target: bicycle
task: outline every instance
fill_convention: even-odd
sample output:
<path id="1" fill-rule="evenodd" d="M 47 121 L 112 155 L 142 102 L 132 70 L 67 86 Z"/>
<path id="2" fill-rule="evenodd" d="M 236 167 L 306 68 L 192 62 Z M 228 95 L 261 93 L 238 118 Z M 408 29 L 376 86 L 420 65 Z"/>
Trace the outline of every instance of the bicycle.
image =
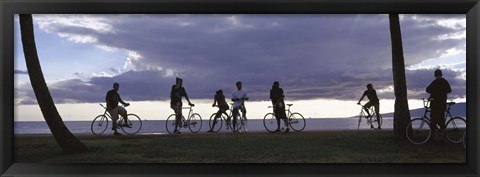
<path id="1" fill-rule="evenodd" d="M 124 117 L 120 115 L 118 120 L 117 121 L 117 129 L 120 129 L 125 133 L 129 135 L 133 135 L 137 133 L 141 130 L 142 126 L 142 122 L 140 118 L 140 117 L 135 114 L 129 113 L 131 114 L 127 114 L 127 124 L 125 124 L 125 119 Z M 91 126 L 91 130 L 94 135 L 100 135 L 104 133 L 108 127 L 109 119 L 113 119 L 112 118 L 106 107 L 102 104 L 99 105 L 105 109 L 104 113 L 97 116 L 96 117 L 92 122 Z M 123 106 L 126 107 L 128 106 Z"/>
<path id="2" fill-rule="evenodd" d="M 245 116 L 241 115 L 240 117 L 240 111 L 241 111 L 243 107 L 240 107 L 239 110 L 239 114 L 237 120 L 237 125 L 232 125 L 231 120 L 232 122 L 233 114 L 232 116 L 233 109 L 233 105 L 232 103 L 230 109 L 227 109 L 225 113 L 222 114 L 220 118 L 217 118 L 217 122 L 215 122 L 216 125 L 213 130 L 214 132 L 218 132 L 220 131 L 222 126 L 223 126 L 223 121 L 225 121 L 227 126 L 226 129 L 231 129 L 233 132 L 233 126 L 236 126 L 236 128 L 238 131 L 239 132 L 246 132 L 248 131 L 247 127 L 247 123 L 248 121 Z M 210 129 L 211 129 L 214 123 L 214 119 L 216 115 L 216 113 L 214 113 L 210 116 L 209 125 Z M 230 122 L 228 121 L 226 120 L 230 120 Z M 217 123 L 220 122 L 220 124 Z"/>
<path id="3" fill-rule="evenodd" d="M 211 115 L 209 121 L 209 128 L 213 130 L 214 132 L 219 132 L 221 129 L 225 120 L 227 128 L 228 129 L 232 129 L 232 128 L 231 124 L 227 121 L 230 117 L 231 120 L 232 114 L 232 110 L 230 106 L 230 109 L 228 109 L 223 113 L 221 115 L 217 120 L 218 121 L 214 122 L 214 119 L 217 113 L 216 112 Z M 215 123 L 215 127 L 213 127 L 213 126 Z M 219 106 L 214 106 L 217 107 Z"/>
<path id="4" fill-rule="evenodd" d="M 291 127 L 294 131 L 299 132 L 305 129 L 306 123 L 305 118 L 301 114 L 297 112 L 293 112 L 293 114 L 290 110 L 290 107 L 294 104 L 285 104 L 289 107 L 286 111 L 287 114 L 289 127 Z M 271 113 L 267 113 L 264 117 L 263 122 L 264 126 L 268 132 L 275 132 L 277 129 L 277 120 L 274 113 L 273 112 Z M 273 106 L 268 106 L 268 108 L 273 108 Z M 285 126 L 281 129 L 285 130 Z"/>
<path id="5" fill-rule="evenodd" d="M 431 110 L 429 105 L 431 100 L 427 99 L 426 101 L 423 97 L 423 102 L 425 110 L 423 117 L 419 118 L 415 118 L 411 120 L 406 129 L 406 135 L 409 141 L 414 144 L 423 144 L 427 142 L 430 138 L 432 133 L 432 129 L 438 130 L 438 127 L 432 127 L 429 117 L 427 117 L 427 113 L 432 111 Z M 450 110 L 451 106 L 455 104 L 455 102 L 447 102 L 446 104 L 447 106 L 445 116 L 448 120 L 446 123 L 446 130 L 445 132 L 447 140 L 453 143 L 461 143 L 463 140 L 463 135 L 465 131 L 466 125 L 466 120 L 463 118 L 458 116 L 454 117 L 451 115 Z"/>
<path id="6" fill-rule="evenodd" d="M 178 124 L 178 128 L 186 128 L 188 127 L 191 132 L 194 133 L 198 133 L 200 130 L 202 126 L 202 121 L 201 117 L 198 113 L 194 113 L 193 110 L 193 106 L 189 106 L 191 107 L 182 107 L 182 109 L 189 109 L 188 118 L 187 120 L 182 114 L 182 118 Z M 166 123 L 166 127 L 167 131 L 169 134 L 173 134 L 175 129 L 175 123 L 176 115 L 172 114 L 167 118 Z"/>
<path id="7" fill-rule="evenodd" d="M 370 125 L 370 129 L 375 129 L 373 125 L 373 122 L 377 122 L 376 113 L 374 110 L 374 106 L 372 106 L 369 108 L 368 108 L 371 115 L 370 117 L 367 117 L 367 115 L 365 111 L 365 105 L 358 104 L 361 106 L 361 110 L 359 114 L 358 120 L 358 124 L 357 129 L 358 131 L 363 117 L 364 118 L 365 118 L 367 122 L 366 121 L 367 125 Z M 379 114 L 379 119 L 378 125 L 380 128 L 383 122 L 383 119 L 381 115 L 382 114 Z"/>

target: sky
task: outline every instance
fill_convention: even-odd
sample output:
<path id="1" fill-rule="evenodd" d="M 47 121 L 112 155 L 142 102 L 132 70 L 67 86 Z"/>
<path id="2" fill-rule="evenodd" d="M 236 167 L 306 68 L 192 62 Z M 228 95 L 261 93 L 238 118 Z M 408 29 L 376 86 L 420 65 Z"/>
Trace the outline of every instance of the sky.
<path id="1" fill-rule="evenodd" d="M 114 82 L 120 83 L 120 96 L 133 105 L 126 109 L 148 119 L 164 119 L 173 112 L 168 106 L 170 89 L 177 77 L 183 78 L 183 84 L 189 96 L 196 105 L 195 111 L 199 112 L 204 119 L 217 110 L 211 107 L 216 89 L 223 89 L 228 101 L 237 81 L 242 81 L 250 99 L 246 106 L 249 111 L 249 117 L 261 118 L 269 111 L 269 92 L 274 81 L 278 81 L 285 92 L 287 103 L 294 103 L 292 110 L 300 112 L 306 117 L 316 118 L 325 117 L 349 117 L 358 113 L 360 107 L 356 104 L 368 83 L 372 83 L 381 101 L 381 113 L 393 112 L 394 102 L 391 47 L 388 15 L 381 14 L 194 14 L 76 15 L 33 15 L 36 44 L 43 72 L 52 96 L 64 120 L 90 120 L 104 110 L 97 103 L 103 103 L 107 91 L 111 89 Z M 466 22 L 464 14 L 417 15 L 400 15 L 409 103 L 410 108 L 418 108 L 422 106 L 421 98 L 427 98 L 426 88 L 434 78 L 433 73 L 435 69 L 442 69 L 445 77 L 452 86 L 453 91 L 449 96 L 449 100 L 461 102 L 466 101 Z M 21 43 L 18 15 L 15 22 L 15 121 L 44 120 L 41 115 L 29 80 Z"/>

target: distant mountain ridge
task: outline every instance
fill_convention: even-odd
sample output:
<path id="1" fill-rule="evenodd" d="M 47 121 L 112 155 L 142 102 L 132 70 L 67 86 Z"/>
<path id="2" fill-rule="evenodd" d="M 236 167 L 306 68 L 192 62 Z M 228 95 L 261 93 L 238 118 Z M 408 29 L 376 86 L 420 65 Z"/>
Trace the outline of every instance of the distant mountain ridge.
<path id="1" fill-rule="evenodd" d="M 462 117 L 466 117 L 466 103 L 464 102 L 462 103 L 457 103 L 451 106 L 450 113 L 451 113 L 453 117 L 458 116 Z M 410 111 L 410 115 L 412 118 L 415 117 L 422 117 L 424 113 L 424 108 L 420 108 L 418 109 L 411 109 Z M 393 111 L 392 113 L 388 113 L 382 114 L 382 117 L 393 117 Z M 431 114 L 427 113 L 427 117 L 428 116 Z"/>

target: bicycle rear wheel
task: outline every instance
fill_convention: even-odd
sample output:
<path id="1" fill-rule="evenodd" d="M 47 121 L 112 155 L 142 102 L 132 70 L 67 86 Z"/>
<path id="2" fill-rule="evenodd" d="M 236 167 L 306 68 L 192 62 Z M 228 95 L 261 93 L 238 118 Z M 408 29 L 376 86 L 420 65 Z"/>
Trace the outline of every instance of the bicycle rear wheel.
<path id="1" fill-rule="evenodd" d="M 294 131 L 299 132 L 303 130 L 304 130 L 305 126 L 306 126 L 306 122 L 303 116 L 299 113 L 292 113 L 289 118 L 289 125 Z"/>
<path id="2" fill-rule="evenodd" d="M 213 113 L 210 117 L 209 124 L 209 128 L 215 132 L 219 132 L 221 129 L 223 125 L 223 120 L 221 120 L 226 118 L 221 118 L 226 116 L 224 114 L 222 114 L 221 117 L 217 118 L 216 122 L 214 122 L 214 119 L 216 115 L 216 113 Z"/>
<path id="3" fill-rule="evenodd" d="M 188 121 L 190 131 L 193 133 L 198 133 L 200 130 L 202 126 L 202 120 L 200 115 L 196 113 L 195 113 L 193 114 L 192 114 Z"/>
<path id="4" fill-rule="evenodd" d="M 277 129 L 277 121 L 275 115 L 272 113 L 267 113 L 264 117 L 263 122 L 265 129 L 269 132 L 275 132 Z"/>
<path id="5" fill-rule="evenodd" d="M 466 120 L 461 117 L 455 117 L 451 119 L 446 123 L 446 131 L 445 131 L 447 139 L 451 142 L 454 143 L 461 143 L 463 140 L 463 135 L 466 129 Z"/>
<path id="6" fill-rule="evenodd" d="M 103 134 L 106 130 L 108 126 L 108 118 L 104 115 L 98 115 L 92 122 L 91 126 L 91 130 L 94 135 L 98 135 Z"/>
<path id="7" fill-rule="evenodd" d="M 377 114 L 374 113 L 373 115 L 368 118 L 370 121 L 370 125 L 374 127 L 375 123 L 379 126 L 377 127 L 381 127 L 383 120 L 381 114 L 378 115 L 378 117 L 379 115 L 379 120 L 377 120 L 377 116 L 376 118 Z"/>
<path id="8" fill-rule="evenodd" d="M 129 135 L 133 135 L 137 133 L 141 130 L 142 126 L 142 122 L 138 115 L 132 114 L 128 114 L 127 117 L 127 121 L 125 125 L 125 122 L 122 122 L 121 126 L 122 131 Z M 121 119 L 121 121 L 126 121 L 123 119 Z M 126 127 L 129 126 L 131 127 Z"/>
<path id="9" fill-rule="evenodd" d="M 431 135 L 431 133 L 430 122 L 425 118 L 413 118 L 407 126 L 406 131 L 406 136 L 409 141 L 414 144 L 422 144 L 428 141 Z"/>
<path id="10" fill-rule="evenodd" d="M 176 115 L 174 114 L 172 114 L 167 118 L 166 123 L 166 129 L 169 134 L 173 134 L 173 133 L 175 129 L 175 123 Z M 179 121 L 179 127 L 176 129 L 179 130 L 181 129 L 180 123 Z"/>

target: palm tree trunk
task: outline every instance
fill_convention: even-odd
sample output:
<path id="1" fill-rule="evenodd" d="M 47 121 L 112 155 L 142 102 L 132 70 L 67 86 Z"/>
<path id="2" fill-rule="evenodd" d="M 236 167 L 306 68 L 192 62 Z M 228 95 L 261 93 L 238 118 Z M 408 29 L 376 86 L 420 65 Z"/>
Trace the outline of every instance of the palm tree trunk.
<path id="1" fill-rule="evenodd" d="M 405 75 L 405 67 L 404 63 L 403 50 L 399 18 L 399 14 L 389 14 L 390 26 L 392 49 L 392 65 L 394 85 L 395 102 L 394 111 L 394 134 L 397 138 L 402 139 L 406 139 L 405 132 L 406 128 L 410 120 L 410 114 L 408 105 L 407 92 L 406 80 Z"/>
<path id="2" fill-rule="evenodd" d="M 72 134 L 64 124 L 56 108 L 45 81 L 39 61 L 35 43 L 32 18 L 32 14 L 20 14 L 20 20 L 21 34 L 25 58 L 29 76 L 31 83 L 43 116 L 58 144 L 65 153 L 79 153 L 88 151 L 87 147 Z"/>

